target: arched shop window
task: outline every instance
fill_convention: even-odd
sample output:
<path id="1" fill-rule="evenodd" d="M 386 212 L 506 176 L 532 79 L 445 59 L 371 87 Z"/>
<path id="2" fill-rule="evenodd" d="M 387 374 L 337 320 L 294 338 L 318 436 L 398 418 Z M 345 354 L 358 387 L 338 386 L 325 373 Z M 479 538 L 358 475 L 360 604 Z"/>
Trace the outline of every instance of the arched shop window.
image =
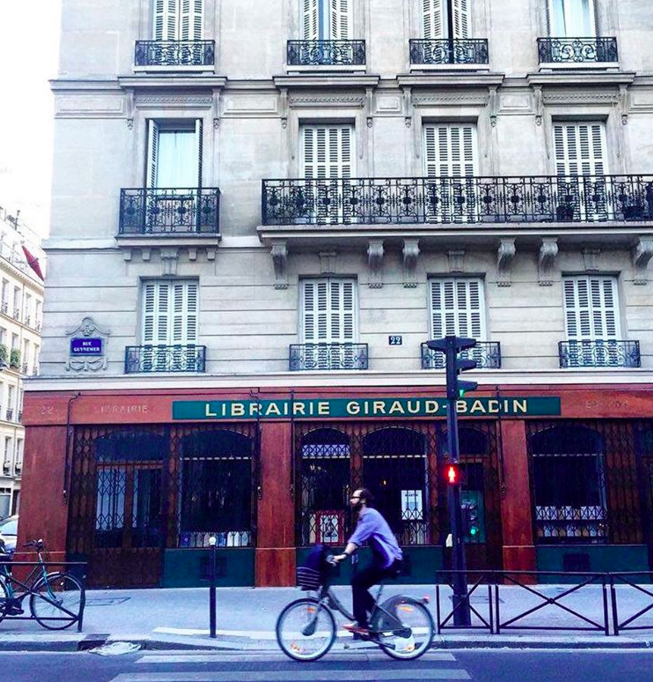
<path id="1" fill-rule="evenodd" d="M 350 490 L 350 445 L 348 436 L 338 430 L 330 428 L 319 428 L 305 435 L 301 440 L 300 467 L 299 513 L 300 535 L 298 541 L 303 547 L 317 543 L 341 545 L 345 542 L 346 527 Z"/>
<path id="2" fill-rule="evenodd" d="M 253 540 L 252 535 L 253 522 L 252 481 L 253 439 L 235 431 L 217 429 L 191 433 L 182 439 L 181 446 L 180 470 L 177 479 L 177 516 L 178 546 L 183 547 L 208 547 L 211 534 L 216 536 L 218 546 L 227 547 L 251 546 Z"/>
<path id="3" fill-rule="evenodd" d="M 592 429 L 578 425 L 566 425 L 549 428 L 533 434 L 530 440 L 531 470 L 537 542 L 542 543 L 586 542 L 595 543 L 608 541 L 608 514 L 606 496 L 606 483 L 603 441 L 600 434 Z"/>
<path id="4" fill-rule="evenodd" d="M 364 437 L 362 444 L 363 468 L 363 484 L 372 491 L 376 499 L 376 504 L 403 545 L 419 545 L 431 542 L 429 520 L 430 515 L 428 465 L 425 435 L 407 428 L 395 427 L 378 429 Z"/>

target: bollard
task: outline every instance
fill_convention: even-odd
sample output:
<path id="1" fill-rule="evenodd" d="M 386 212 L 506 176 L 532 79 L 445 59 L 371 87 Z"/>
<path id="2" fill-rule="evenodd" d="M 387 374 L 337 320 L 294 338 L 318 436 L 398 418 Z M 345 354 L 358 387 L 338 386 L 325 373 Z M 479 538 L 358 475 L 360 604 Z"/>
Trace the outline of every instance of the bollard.
<path id="1" fill-rule="evenodd" d="M 214 639 L 217 637 L 216 628 L 217 615 L 216 610 L 216 584 L 217 562 L 217 539 L 214 535 L 209 538 L 209 543 L 211 550 L 210 586 L 210 637 Z"/>

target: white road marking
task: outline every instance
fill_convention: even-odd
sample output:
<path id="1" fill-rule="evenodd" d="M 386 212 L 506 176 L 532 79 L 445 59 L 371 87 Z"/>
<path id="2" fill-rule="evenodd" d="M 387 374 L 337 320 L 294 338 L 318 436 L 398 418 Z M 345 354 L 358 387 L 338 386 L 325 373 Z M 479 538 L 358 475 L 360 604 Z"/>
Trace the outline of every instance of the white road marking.
<path id="1" fill-rule="evenodd" d="M 217 663 L 221 654 L 205 654 L 192 653 L 186 654 L 169 654 L 163 654 L 153 655 L 147 654 L 137 661 L 138 664 L 152 665 L 171 664 L 185 663 L 189 664 L 202 663 Z M 429 663 L 434 662 L 456 662 L 455 655 L 448 653 L 437 653 L 431 654 L 427 653 L 426 656 Z M 351 660 L 360 660 L 360 656 L 351 655 Z M 379 657 L 378 660 L 388 660 L 384 654 L 383 658 Z M 342 660 L 341 656 L 338 660 Z"/>
<path id="2" fill-rule="evenodd" d="M 293 682 L 331 682 L 335 679 L 344 682 L 360 682 L 362 676 L 371 674 L 375 680 L 390 682 L 405 682 L 408 676 L 414 680 L 468 680 L 472 678 L 464 669 L 443 669 L 419 666 L 409 670 L 408 668 L 385 670 L 347 670 L 291 671 L 248 671 L 236 670 L 220 672 L 164 673 L 123 673 L 114 678 L 111 682 L 232 682 L 236 679 L 240 682 Z"/>

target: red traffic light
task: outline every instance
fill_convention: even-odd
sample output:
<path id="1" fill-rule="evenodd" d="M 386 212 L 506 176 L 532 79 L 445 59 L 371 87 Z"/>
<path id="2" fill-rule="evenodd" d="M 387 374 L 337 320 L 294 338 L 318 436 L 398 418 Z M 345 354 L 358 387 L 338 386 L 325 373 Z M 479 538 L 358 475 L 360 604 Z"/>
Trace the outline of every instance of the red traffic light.
<path id="1" fill-rule="evenodd" d="M 450 464 L 446 466 L 445 474 L 446 482 L 450 485 L 459 485 L 461 482 L 461 472 L 459 466 L 454 464 Z"/>

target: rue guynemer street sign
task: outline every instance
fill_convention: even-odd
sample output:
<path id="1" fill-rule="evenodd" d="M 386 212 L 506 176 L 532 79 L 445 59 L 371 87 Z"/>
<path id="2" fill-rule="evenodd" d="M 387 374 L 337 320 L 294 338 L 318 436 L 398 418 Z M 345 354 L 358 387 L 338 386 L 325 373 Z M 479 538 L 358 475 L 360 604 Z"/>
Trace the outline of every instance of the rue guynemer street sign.
<path id="1" fill-rule="evenodd" d="M 371 418 L 393 417 L 397 418 L 442 417 L 446 416 L 446 399 L 427 398 L 338 398 L 334 399 L 322 399 L 218 401 L 173 401 L 173 420 L 217 420 L 260 419 L 267 420 L 284 419 L 345 418 Z M 481 417 L 494 416 L 509 417 L 545 416 L 560 415 L 560 397 L 480 397 L 459 399 L 456 403 L 457 413 L 462 416 Z"/>

